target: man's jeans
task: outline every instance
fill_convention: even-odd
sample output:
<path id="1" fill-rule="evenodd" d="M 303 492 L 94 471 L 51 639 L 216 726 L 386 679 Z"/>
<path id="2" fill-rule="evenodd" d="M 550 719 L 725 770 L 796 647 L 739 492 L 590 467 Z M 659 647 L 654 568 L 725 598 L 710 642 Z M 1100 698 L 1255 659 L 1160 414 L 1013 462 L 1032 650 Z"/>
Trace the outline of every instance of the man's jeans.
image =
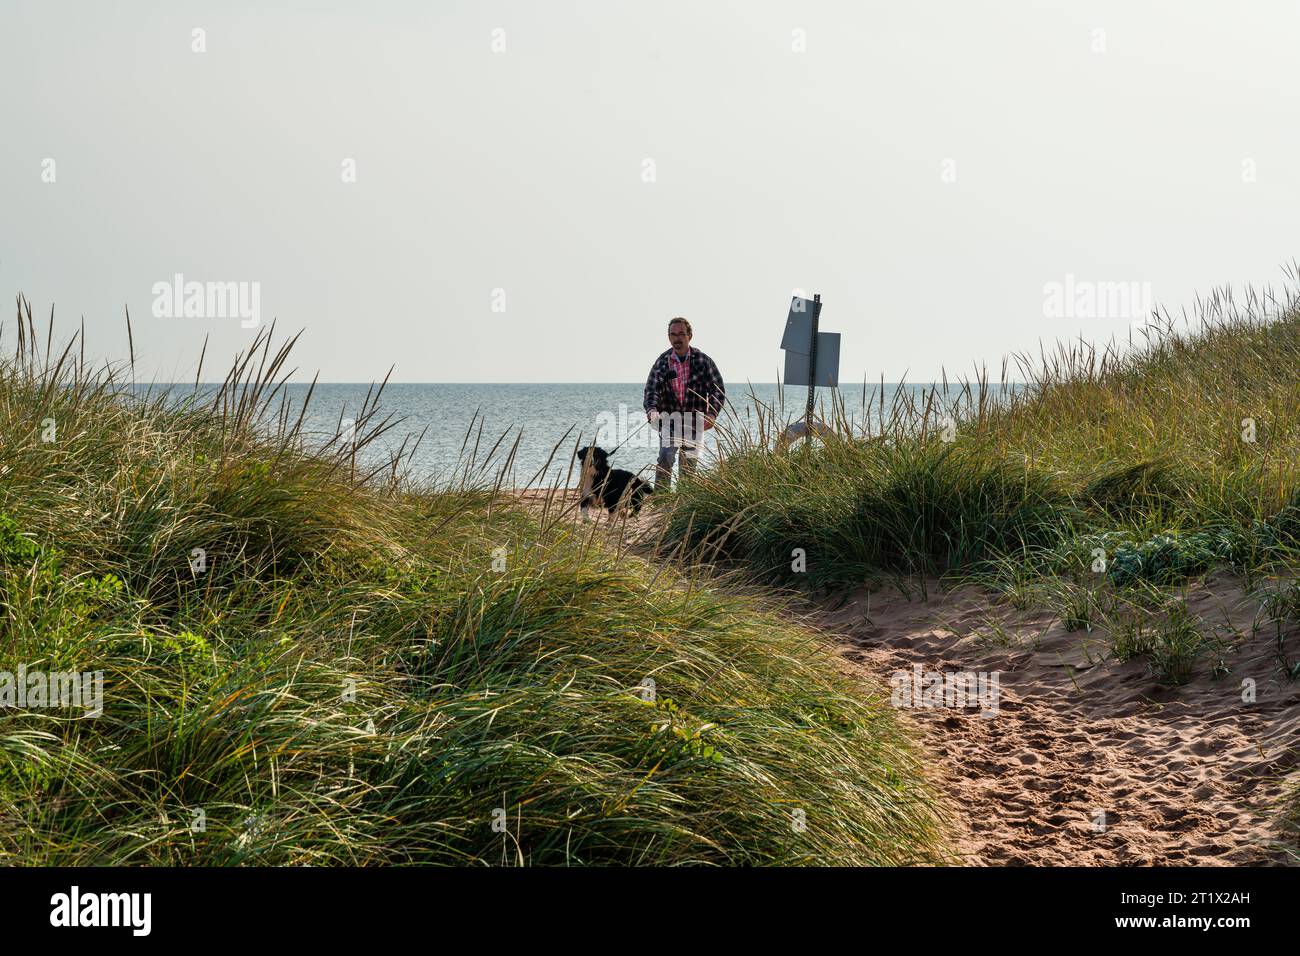
<path id="1" fill-rule="evenodd" d="M 681 465 L 679 479 L 693 471 L 702 446 L 704 414 L 693 412 L 661 413 L 659 420 L 660 447 L 656 469 L 656 490 L 669 488 L 674 461 L 680 456 Z"/>

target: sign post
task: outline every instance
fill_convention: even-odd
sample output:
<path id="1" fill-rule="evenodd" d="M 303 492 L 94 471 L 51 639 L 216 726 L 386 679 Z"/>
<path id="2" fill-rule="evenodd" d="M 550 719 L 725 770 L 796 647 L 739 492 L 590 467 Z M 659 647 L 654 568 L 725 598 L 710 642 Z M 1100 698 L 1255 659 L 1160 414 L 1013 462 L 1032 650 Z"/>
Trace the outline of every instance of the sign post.
<path id="1" fill-rule="evenodd" d="M 820 332 L 821 295 L 817 293 L 811 301 L 797 296 L 792 300 L 781 345 L 785 353 L 785 386 L 808 385 L 808 395 L 804 421 L 791 426 L 782 438 L 783 443 L 798 437 L 810 438 L 814 431 L 827 432 L 826 427 L 815 420 L 815 390 L 817 386 L 837 388 L 840 345 L 840 332 Z"/>
<path id="2" fill-rule="evenodd" d="M 810 346 L 808 369 L 808 394 L 805 420 L 806 426 L 805 441 L 810 443 L 813 431 L 815 396 L 815 391 L 817 379 L 816 372 L 817 344 L 821 306 L 820 292 L 814 296 L 814 303 L 812 312 Z"/>

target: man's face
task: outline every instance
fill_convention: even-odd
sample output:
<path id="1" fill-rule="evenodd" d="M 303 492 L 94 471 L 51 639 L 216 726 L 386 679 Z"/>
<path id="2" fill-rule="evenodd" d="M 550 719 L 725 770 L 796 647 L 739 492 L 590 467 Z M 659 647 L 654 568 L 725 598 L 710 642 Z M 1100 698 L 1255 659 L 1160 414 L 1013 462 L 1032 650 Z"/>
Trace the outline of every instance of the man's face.
<path id="1" fill-rule="evenodd" d="M 668 336 L 670 344 L 676 354 L 680 356 L 685 354 L 692 336 L 687 333 L 685 324 L 680 323 L 673 323 L 668 330 Z"/>

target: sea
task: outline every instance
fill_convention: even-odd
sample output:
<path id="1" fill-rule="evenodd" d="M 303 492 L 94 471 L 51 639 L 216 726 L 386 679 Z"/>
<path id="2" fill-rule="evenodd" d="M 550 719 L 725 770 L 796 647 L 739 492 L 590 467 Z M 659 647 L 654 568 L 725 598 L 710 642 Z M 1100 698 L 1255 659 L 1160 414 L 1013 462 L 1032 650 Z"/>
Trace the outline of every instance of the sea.
<path id="1" fill-rule="evenodd" d="M 358 468 L 379 466 L 401 451 L 401 470 L 410 483 L 438 487 L 465 482 L 494 484 L 500 475 L 501 486 L 519 488 L 577 485 L 575 451 L 592 443 L 611 452 L 611 465 L 652 479 L 661 438 L 647 423 L 642 406 L 644 383 L 580 384 L 398 383 L 384 386 L 376 415 L 352 429 L 359 438 L 382 422 L 388 426 L 382 435 L 362 447 L 357 456 Z M 706 468 L 726 454 L 742 434 L 757 438 L 760 418 L 777 417 L 783 426 L 804 418 L 808 388 L 748 383 L 729 387 L 727 405 L 717 427 L 706 432 L 700 461 Z M 932 388 L 929 384 L 878 383 L 818 390 L 817 415 L 828 421 L 835 405 L 855 429 L 877 428 L 883 412 L 885 418 L 902 389 L 916 397 Z M 324 443 L 360 418 L 370 384 L 318 383 L 311 393 L 302 428 L 309 442 Z M 308 385 L 283 385 L 292 421 L 296 420 L 308 395 Z M 152 386 L 179 394 L 192 393 L 194 385 Z M 201 393 L 215 391 L 216 386 L 200 385 Z M 950 384 L 949 396 L 960 390 Z"/>

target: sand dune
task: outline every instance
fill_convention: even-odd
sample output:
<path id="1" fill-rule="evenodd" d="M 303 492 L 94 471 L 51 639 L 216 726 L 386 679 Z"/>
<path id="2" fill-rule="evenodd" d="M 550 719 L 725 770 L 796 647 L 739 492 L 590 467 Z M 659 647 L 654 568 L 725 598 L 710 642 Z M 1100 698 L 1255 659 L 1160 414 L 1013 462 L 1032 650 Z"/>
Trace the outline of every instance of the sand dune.
<path id="1" fill-rule="evenodd" d="M 825 634 L 853 672 L 889 689 L 891 676 L 919 664 L 927 672 L 999 672 L 999 701 L 995 716 L 981 716 L 979 708 L 900 707 L 932 757 L 931 775 L 948 805 L 958 863 L 970 865 L 1166 865 L 1295 863 L 1281 846 L 1279 801 L 1300 762 L 1300 681 L 1288 682 L 1276 655 L 1275 627 L 1265 621 L 1251 638 L 1260 603 L 1230 575 L 1212 575 L 1187 589 L 1187 605 L 1209 626 L 1220 625 L 1227 639 L 1221 658 L 1228 672 L 1215 678 L 1212 659 L 1202 659 L 1193 680 L 1179 687 L 1163 687 L 1141 658 L 1122 663 L 1109 654 L 1105 631 L 1067 631 L 1051 612 L 1016 610 L 992 592 L 970 586 L 947 590 L 929 580 L 927 601 L 891 586 L 854 591 L 803 604 L 793 613 Z M 599 521 L 634 544 L 652 540 L 657 531 L 653 509 L 636 518 Z M 1255 702 L 1243 702 L 1244 678 L 1255 680 Z M 541 493 L 523 493 L 524 498 L 540 505 Z"/>
<path id="2" fill-rule="evenodd" d="M 949 796 L 963 862 L 974 864 L 1088 865 L 1093 864 L 1254 864 L 1289 860 L 1273 843 L 1279 838 L 1277 802 L 1285 787 L 1283 778 L 1296 768 L 1300 729 L 1300 683 L 1288 682 L 1278 663 L 1272 626 L 1248 638 L 1259 602 L 1228 577 L 1212 577 L 1190 589 L 1187 603 L 1205 620 L 1227 622 L 1245 637 L 1223 654 L 1230 673 L 1215 680 L 1207 660 L 1195 680 L 1178 688 L 1160 687 L 1144 661 L 1107 659 L 1104 633 L 1066 630 L 1050 613 L 1020 612 L 994 603 L 991 595 L 970 587 L 910 600 L 892 588 L 872 593 L 860 588 L 837 608 L 811 608 L 808 619 L 843 641 L 846 660 L 882 681 L 919 663 L 927 670 L 999 671 L 1001 699 L 997 715 L 986 719 L 976 709 L 906 708 L 936 759 L 935 779 Z M 1015 637 L 1006 647 L 991 639 L 993 620 Z M 1256 680 L 1256 701 L 1242 702 L 1242 678 Z"/>

